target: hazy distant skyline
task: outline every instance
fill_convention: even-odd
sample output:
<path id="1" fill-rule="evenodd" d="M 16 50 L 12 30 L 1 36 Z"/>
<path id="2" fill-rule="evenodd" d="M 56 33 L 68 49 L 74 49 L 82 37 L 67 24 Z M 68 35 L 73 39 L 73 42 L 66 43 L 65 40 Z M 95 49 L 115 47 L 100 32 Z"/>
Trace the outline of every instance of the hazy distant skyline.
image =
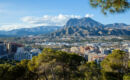
<path id="1" fill-rule="evenodd" d="M 89 1 L 90 0 L 0 0 L 0 30 L 9 30 L 21 28 L 26 28 L 44 25 L 46 26 L 53 25 L 61 26 L 65 24 L 68 19 L 73 18 L 79 18 L 87 16 L 87 17 L 91 17 L 95 20 L 100 22 L 104 24 L 117 23 L 123 23 L 130 24 L 130 11 L 124 12 L 126 13 L 118 14 L 108 14 L 106 17 L 105 15 L 101 13 L 100 9 L 95 9 L 90 6 Z"/>

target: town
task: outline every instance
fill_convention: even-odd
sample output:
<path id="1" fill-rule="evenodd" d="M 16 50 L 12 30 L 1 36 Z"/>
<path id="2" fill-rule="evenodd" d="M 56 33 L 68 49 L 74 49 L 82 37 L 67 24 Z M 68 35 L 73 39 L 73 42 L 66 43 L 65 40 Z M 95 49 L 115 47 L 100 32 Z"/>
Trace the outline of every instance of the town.
<path id="1" fill-rule="evenodd" d="M 112 51 L 116 49 L 119 50 L 117 49 L 124 51 L 128 53 L 130 59 L 130 43 L 128 42 L 113 42 L 99 43 L 101 42 L 95 43 L 90 43 L 86 42 L 81 44 L 82 43 L 75 43 L 71 44 L 73 43 L 68 44 L 70 43 L 60 42 L 59 43 L 53 42 L 47 42 L 45 43 L 36 43 L 36 45 L 50 46 L 52 47 L 50 48 L 54 48 L 54 49 L 63 51 L 67 52 L 71 52 L 79 55 L 84 57 L 88 62 L 95 61 L 98 63 L 100 63 L 108 54 L 112 53 Z M 37 56 L 41 53 L 43 49 L 36 48 L 30 47 L 32 46 L 28 46 L 18 43 L 20 44 L 13 42 L 0 42 L 0 58 L 3 59 L 9 59 L 13 60 L 20 61 L 25 59 L 30 60 L 34 57 L 32 56 Z M 58 49 L 57 49 L 54 47 L 51 46 L 59 46 L 61 47 Z M 68 47 L 62 47 L 64 46 L 70 46 Z"/>

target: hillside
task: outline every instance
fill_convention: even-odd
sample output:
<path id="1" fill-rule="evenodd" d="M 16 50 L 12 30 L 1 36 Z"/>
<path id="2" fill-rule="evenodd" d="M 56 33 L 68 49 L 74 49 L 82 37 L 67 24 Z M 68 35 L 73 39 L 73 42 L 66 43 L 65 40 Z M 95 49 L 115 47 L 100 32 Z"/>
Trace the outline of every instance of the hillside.
<path id="1" fill-rule="evenodd" d="M 112 24 L 104 25 L 90 18 L 83 18 L 79 19 L 73 18 L 75 19 L 70 19 L 63 28 L 57 31 L 52 33 L 51 36 L 52 37 L 80 37 L 95 36 L 101 36 L 116 35 L 120 36 L 123 35 L 130 35 L 130 30 L 124 29 L 124 27 L 126 28 L 129 26 L 125 24 L 115 23 L 117 24 Z"/>
<path id="2" fill-rule="evenodd" d="M 16 29 L 9 31 L 0 31 L 0 35 L 5 36 L 21 36 L 34 35 L 44 34 L 48 34 L 57 30 L 61 28 L 60 26 L 40 26 L 38 27 L 30 28 L 26 28 Z"/>

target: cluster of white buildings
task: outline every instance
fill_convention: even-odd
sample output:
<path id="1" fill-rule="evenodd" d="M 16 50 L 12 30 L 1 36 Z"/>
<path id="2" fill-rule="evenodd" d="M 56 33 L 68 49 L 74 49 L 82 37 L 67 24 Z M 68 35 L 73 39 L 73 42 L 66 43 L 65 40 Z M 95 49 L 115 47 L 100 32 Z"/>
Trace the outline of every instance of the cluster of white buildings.
<path id="1" fill-rule="evenodd" d="M 125 45 L 127 44 L 122 45 L 121 43 L 121 45 L 111 44 L 104 43 L 100 44 L 95 44 L 91 43 L 93 44 L 87 44 L 84 46 L 75 47 L 71 47 L 70 50 L 70 52 L 76 53 L 84 57 L 85 57 L 86 61 L 87 59 L 89 63 L 91 61 L 96 61 L 98 63 L 102 61 L 108 54 L 113 53 L 111 52 L 115 49 L 119 49 L 124 51 L 128 53 L 129 53 L 129 59 L 130 57 L 130 45 L 129 44 Z M 68 51 L 69 51 L 69 50 L 65 50 Z"/>
<path id="2" fill-rule="evenodd" d="M 19 47 L 17 50 L 17 51 L 14 56 L 14 60 L 20 61 L 24 59 L 28 59 L 26 60 L 32 59 L 33 56 L 39 56 L 37 55 L 42 52 L 41 51 L 40 49 L 36 49 L 34 48 L 30 50 L 29 51 L 24 49 L 24 47 Z"/>

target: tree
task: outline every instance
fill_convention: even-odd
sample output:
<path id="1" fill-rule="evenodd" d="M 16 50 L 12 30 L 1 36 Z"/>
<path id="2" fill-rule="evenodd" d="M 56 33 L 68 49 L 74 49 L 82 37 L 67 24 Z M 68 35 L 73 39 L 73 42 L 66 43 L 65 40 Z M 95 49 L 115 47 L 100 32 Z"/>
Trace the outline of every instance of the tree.
<path id="1" fill-rule="evenodd" d="M 20 67 L 13 65 L 5 63 L 6 64 L 0 64 L 0 80 L 15 80 L 19 79 L 20 80 L 19 78 L 24 74 L 23 71 L 24 73 L 23 69 L 20 68 Z"/>
<path id="2" fill-rule="evenodd" d="M 102 70 L 103 76 L 103 80 L 123 80 L 123 77 L 127 74 L 128 74 L 129 69 L 128 71 L 129 68 L 128 63 L 129 59 L 128 61 L 128 54 L 126 52 L 119 50 L 114 50 L 111 55 L 110 53 L 101 63 Z"/>
<path id="3" fill-rule="evenodd" d="M 0 64 L 0 80 L 34 80 L 35 78 L 34 79 L 35 74 L 34 74 L 30 71 L 29 70 L 27 66 L 27 65 L 29 61 L 30 60 L 22 60 L 22 61 L 18 63 L 14 63 L 16 64 L 14 65 L 8 63 Z"/>
<path id="4" fill-rule="evenodd" d="M 92 7 L 97 8 L 101 8 L 101 11 L 105 14 L 109 13 L 107 12 L 114 13 L 121 13 L 127 11 L 130 7 L 130 2 L 127 0 L 90 0 L 90 3 Z"/>
<path id="5" fill-rule="evenodd" d="M 44 49 L 42 53 L 39 55 L 37 56 L 39 57 L 34 57 L 28 64 L 28 66 L 31 71 L 36 73 L 37 75 L 38 73 L 38 77 L 39 79 L 52 80 L 72 80 L 77 78 L 78 77 L 77 75 L 79 74 L 78 70 L 78 66 L 79 66 L 86 60 L 82 57 L 77 55 L 78 54 L 64 52 L 62 51 L 55 51 L 51 49 Z"/>
<path id="6" fill-rule="evenodd" d="M 125 73 L 123 80 L 130 80 L 130 59 L 128 62 L 128 71 L 126 75 Z"/>
<path id="7" fill-rule="evenodd" d="M 28 62 L 29 64 L 30 60 L 23 60 L 21 61 L 15 65 L 15 69 L 18 71 L 16 72 L 22 74 L 17 78 L 15 79 L 20 80 L 34 80 L 35 78 L 35 76 L 36 74 L 30 71 L 28 67 Z"/>
<path id="8" fill-rule="evenodd" d="M 12 65 L 6 63 L 4 64 L 0 64 L 0 80 L 6 80 L 7 76 L 6 73 L 7 75 L 8 70 L 11 66 Z"/>
<path id="9" fill-rule="evenodd" d="M 80 77 L 84 79 L 82 80 L 101 80 L 101 76 L 100 67 L 97 63 L 96 65 L 96 62 L 86 62 L 86 64 L 81 65 L 79 68 L 80 73 L 82 76 Z"/>
<path id="10" fill-rule="evenodd" d="M 75 80 L 79 79 L 80 73 L 78 69 L 78 67 L 86 62 L 84 58 L 74 53 L 69 53 L 61 51 L 57 51 L 58 55 L 58 56 L 56 60 L 58 64 L 58 66 L 60 66 L 62 71 L 61 72 L 60 74 L 64 75 L 62 76 L 63 78 L 63 80 Z"/>

